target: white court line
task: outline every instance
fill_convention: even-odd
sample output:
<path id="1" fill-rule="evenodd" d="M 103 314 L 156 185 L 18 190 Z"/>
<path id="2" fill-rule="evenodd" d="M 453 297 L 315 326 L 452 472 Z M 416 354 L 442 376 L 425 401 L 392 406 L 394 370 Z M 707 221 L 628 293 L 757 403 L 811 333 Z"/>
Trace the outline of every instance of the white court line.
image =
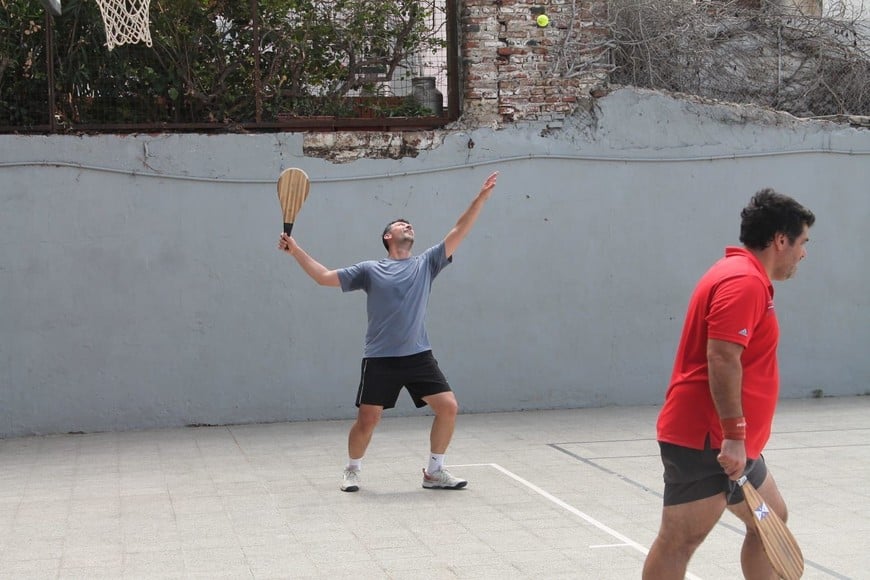
<path id="1" fill-rule="evenodd" d="M 622 542 L 621 546 L 626 546 L 631 547 L 646 555 L 649 551 L 647 548 L 560 499 L 543 489 L 495 463 L 484 463 L 480 464 L 451 465 L 451 467 L 491 467 L 497 470 L 525 486 L 536 493 L 569 512 L 575 515 L 604 532 Z M 687 572 L 685 578 L 692 580 L 701 580 L 699 577 Z"/>

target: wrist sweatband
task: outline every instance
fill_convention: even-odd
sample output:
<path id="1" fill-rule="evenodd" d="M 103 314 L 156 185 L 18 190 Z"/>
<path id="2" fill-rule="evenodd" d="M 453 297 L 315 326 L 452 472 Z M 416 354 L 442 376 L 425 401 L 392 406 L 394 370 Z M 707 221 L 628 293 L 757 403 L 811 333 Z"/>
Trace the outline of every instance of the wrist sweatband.
<path id="1" fill-rule="evenodd" d="M 723 435 L 723 439 L 740 440 L 746 440 L 746 421 L 744 416 L 731 418 L 720 419 L 720 423 Z"/>

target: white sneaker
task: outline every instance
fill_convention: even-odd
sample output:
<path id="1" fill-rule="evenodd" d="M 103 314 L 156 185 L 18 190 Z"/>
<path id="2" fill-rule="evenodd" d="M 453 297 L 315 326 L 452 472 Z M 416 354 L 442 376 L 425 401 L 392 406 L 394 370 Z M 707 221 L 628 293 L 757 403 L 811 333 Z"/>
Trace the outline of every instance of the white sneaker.
<path id="1" fill-rule="evenodd" d="M 441 470 L 429 475 L 424 468 L 422 486 L 428 489 L 461 489 L 467 485 L 467 480 L 456 477 L 449 473 L 446 468 L 442 468 Z"/>
<path id="2" fill-rule="evenodd" d="M 360 474 L 358 470 L 348 469 L 344 469 L 342 482 L 340 487 L 341 491 L 348 492 L 355 492 L 359 490 Z"/>

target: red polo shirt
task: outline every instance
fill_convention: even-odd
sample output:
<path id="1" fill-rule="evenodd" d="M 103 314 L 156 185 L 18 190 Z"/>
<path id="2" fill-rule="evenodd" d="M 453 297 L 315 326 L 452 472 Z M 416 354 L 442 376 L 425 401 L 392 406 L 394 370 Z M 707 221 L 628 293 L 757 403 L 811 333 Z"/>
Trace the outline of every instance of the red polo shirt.
<path id="1" fill-rule="evenodd" d="M 728 247 L 723 258 L 716 262 L 700 279 L 690 300 L 669 386 L 657 424 L 657 440 L 696 449 L 704 449 L 705 439 L 709 435 L 712 448 L 720 449 L 722 438 L 719 418 L 714 406 L 708 380 L 707 342 L 709 338 L 740 344 L 744 349 L 741 358 L 743 369 L 742 406 L 746 422 L 746 450 L 748 459 L 757 459 L 769 439 L 779 388 L 776 353 L 779 332 L 773 301 L 773 287 L 762 265 L 754 255 L 744 248 Z"/>

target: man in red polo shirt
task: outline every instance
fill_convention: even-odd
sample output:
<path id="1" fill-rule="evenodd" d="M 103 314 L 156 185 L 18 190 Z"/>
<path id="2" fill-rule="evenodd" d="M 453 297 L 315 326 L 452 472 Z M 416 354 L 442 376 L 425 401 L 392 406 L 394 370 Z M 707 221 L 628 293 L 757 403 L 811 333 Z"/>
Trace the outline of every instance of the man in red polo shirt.
<path id="1" fill-rule="evenodd" d="M 774 306 L 772 281 L 788 280 L 795 274 L 799 261 L 805 257 L 809 230 L 816 216 L 793 199 L 767 188 L 755 194 L 741 213 L 740 240 L 744 247 L 726 247 L 725 255 L 702 276 L 691 297 L 669 385 L 657 425 L 665 485 L 661 527 L 647 557 L 643 571 L 644 580 L 683 579 L 691 556 L 728 507 L 747 524 L 741 559 L 743 573 L 746 578 L 775 578 L 739 489 L 732 483 L 745 473 L 768 504 L 785 522 L 787 515 L 786 506 L 761 454 L 768 440 L 779 391 L 779 382 L 776 352 L 779 332 Z"/>

